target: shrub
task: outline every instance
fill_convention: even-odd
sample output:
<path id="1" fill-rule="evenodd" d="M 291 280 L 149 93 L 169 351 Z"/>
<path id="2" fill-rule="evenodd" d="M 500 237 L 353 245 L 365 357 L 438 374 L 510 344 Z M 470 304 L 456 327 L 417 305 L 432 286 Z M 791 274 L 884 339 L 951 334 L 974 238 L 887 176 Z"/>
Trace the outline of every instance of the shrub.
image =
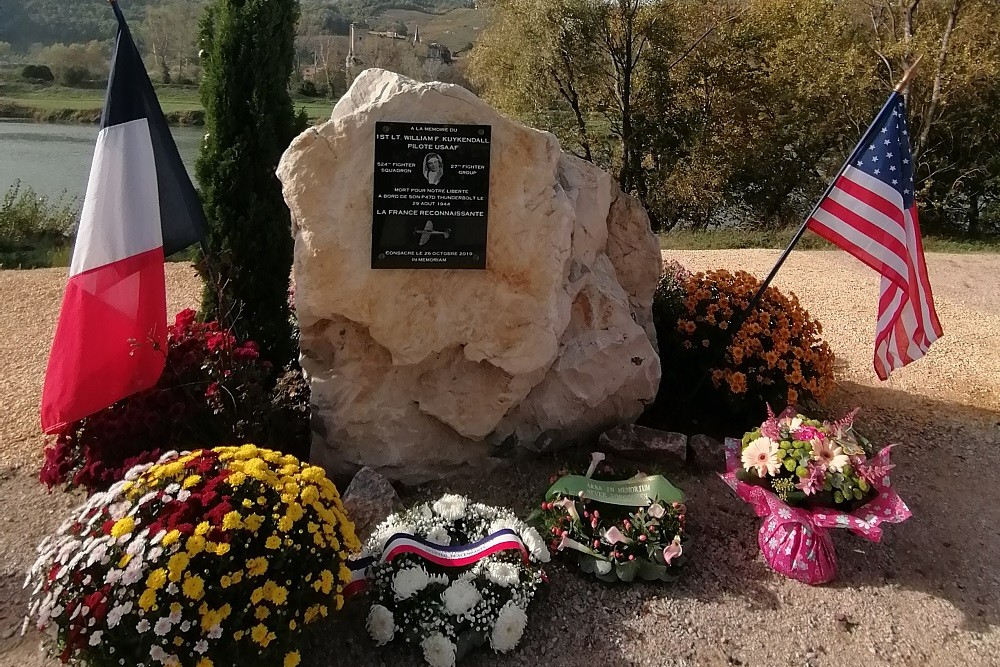
<path id="1" fill-rule="evenodd" d="M 691 275 L 675 264 L 660 281 L 654 300 L 654 315 L 663 369 L 660 393 L 657 398 L 655 412 L 682 414 L 688 410 L 716 415 L 722 407 L 738 422 L 764 412 L 766 404 L 783 405 L 824 399 L 833 386 L 833 354 L 821 335 L 822 327 L 799 303 L 796 295 L 787 296 L 771 286 L 719 359 L 719 349 L 730 336 L 728 329 L 736 314 L 747 306 L 761 283 L 749 273 L 720 270 Z M 689 395 L 706 372 L 710 378 L 696 398 Z"/>
<path id="2" fill-rule="evenodd" d="M 67 201 L 62 198 L 54 200 L 39 195 L 30 188 L 23 188 L 19 181 L 10 187 L 0 202 L 0 265 L 26 265 L 31 268 L 40 264 L 45 265 L 50 252 L 70 245 L 72 232 L 79 214 L 79 209 L 76 198 Z"/>
<path id="3" fill-rule="evenodd" d="M 55 78 L 50 68 L 44 65 L 28 65 L 23 68 L 21 76 L 25 79 L 35 81 L 52 82 Z"/>
<path id="4" fill-rule="evenodd" d="M 69 482 L 92 489 L 107 488 L 133 466 L 157 459 L 163 450 L 178 447 L 207 447 L 232 444 L 258 438 L 266 431 L 272 399 L 267 383 L 271 373 L 270 363 L 260 359 L 258 345 L 252 341 L 239 342 L 231 331 L 224 329 L 216 322 L 196 322 L 194 310 L 185 310 L 177 315 L 175 323 L 169 327 L 165 369 L 156 387 L 127 398 L 100 412 L 68 426 L 46 450 L 40 479 L 49 486 Z"/>
<path id="5" fill-rule="evenodd" d="M 169 452 L 155 464 L 133 468 L 125 480 L 94 496 L 73 512 L 55 535 L 44 540 L 26 584 L 35 586 L 27 620 L 41 630 L 54 628 L 58 644 L 50 649 L 62 659 L 96 666 L 126 665 L 280 665 L 294 667 L 302 660 L 295 642 L 306 626 L 343 607 L 343 590 L 351 576 L 345 564 L 348 554 L 361 548 L 336 490 L 320 468 L 300 465 L 294 457 L 248 445 L 180 454 Z"/>
<path id="6" fill-rule="evenodd" d="M 69 66 L 61 74 L 61 78 L 64 84 L 68 86 L 79 86 L 93 79 L 93 75 L 88 68 L 80 66 Z"/>

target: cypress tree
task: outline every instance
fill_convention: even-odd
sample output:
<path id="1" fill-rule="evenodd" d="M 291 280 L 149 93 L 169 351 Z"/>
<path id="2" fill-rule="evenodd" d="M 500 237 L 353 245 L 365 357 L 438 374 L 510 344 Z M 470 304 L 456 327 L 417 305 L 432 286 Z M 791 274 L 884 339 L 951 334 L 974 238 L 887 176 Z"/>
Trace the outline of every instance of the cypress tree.
<path id="1" fill-rule="evenodd" d="M 293 248 L 288 211 L 275 172 L 279 159 L 296 134 L 304 128 L 304 119 L 295 115 L 288 88 L 294 62 L 296 26 L 299 15 L 299 0 L 211 0 L 200 25 L 203 73 L 201 96 L 205 110 L 206 138 L 195 166 L 209 228 L 199 269 L 206 283 L 202 309 L 204 318 L 220 320 L 239 334 L 261 343 L 263 355 L 280 365 L 292 356 L 293 348 L 287 300 Z"/>

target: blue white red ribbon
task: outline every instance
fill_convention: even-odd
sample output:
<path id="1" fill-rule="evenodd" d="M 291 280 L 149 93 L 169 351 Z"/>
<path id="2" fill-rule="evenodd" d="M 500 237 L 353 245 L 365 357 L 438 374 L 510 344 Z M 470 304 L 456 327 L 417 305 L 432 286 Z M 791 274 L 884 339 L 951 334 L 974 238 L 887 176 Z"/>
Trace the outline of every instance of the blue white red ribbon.
<path id="1" fill-rule="evenodd" d="M 444 567 L 466 567 L 494 554 L 505 551 L 519 551 L 524 559 L 528 560 L 528 552 L 517 533 L 510 529 L 503 529 L 471 544 L 448 546 L 442 546 L 408 533 L 396 533 L 388 539 L 378 563 L 387 563 L 404 554 L 413 554 L 426 561 Z M 344 595 L 349 596 L 358 593 L 366 587 L 369 569 L 376 563 L 376 557 L 366 556 L 349 562 L 348 566 L 352 574 L 352 581 L 345 587 Z"/>

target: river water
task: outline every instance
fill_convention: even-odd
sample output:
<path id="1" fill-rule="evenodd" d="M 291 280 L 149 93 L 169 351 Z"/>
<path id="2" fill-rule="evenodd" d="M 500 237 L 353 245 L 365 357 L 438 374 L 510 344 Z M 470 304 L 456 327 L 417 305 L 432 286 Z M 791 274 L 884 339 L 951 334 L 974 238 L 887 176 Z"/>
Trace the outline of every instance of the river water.
<path id="1" fill-rule="evenodd" d="M 22 186 L 29 186 L 40 194 L 57 198 L 65 194 L 66 200 L 76 197 L 81 203 L 85 192 L 98 131 L 97 126 L 76 124 L 50 124 L 0 120 L 0 199 L 13 184 L 20 179 Z M 193 167 L 204 133 L 204 127 L 173 127 L 172 132 L 186 166 L 193 177 Z"/>

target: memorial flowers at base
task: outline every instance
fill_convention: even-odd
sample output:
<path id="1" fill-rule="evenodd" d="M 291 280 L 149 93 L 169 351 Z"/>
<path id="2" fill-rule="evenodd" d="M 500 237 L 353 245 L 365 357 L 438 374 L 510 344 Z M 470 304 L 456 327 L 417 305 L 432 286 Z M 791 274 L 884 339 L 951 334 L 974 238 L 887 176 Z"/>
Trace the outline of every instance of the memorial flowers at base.
<path id="1" fill-rule="evenodd" d="M 507 509 L 475 503 L 460 495 L 444 495 L 439 499 L 390 516 L 378 526 L 366 546 L 371 607 L 367 620 L 368 633 L 379 646 L 399 639 L 418 647 L 427 663 L 435 667 L 450 667 L 472 650 L 487 643 L 495 652 L 508 653 L 517 646 L 526 628 L 528 607 L 545 578 L 540 564 L 550 561 L 550 554 L 541 536 Z"/>
<path id="2" fill-rule="evenodd" d="M 584 476 L 569 475 L 555 478 L 540 507 L 530 518 L 542 528 L 552 550 L 574 555 L 582 571 L 607 582 L 643 580 L 673 581 L 682 561 L 685 548 L 684 530 L 686 511 L 683 494 L 662 477 L 638 474 L 626 480 L 614 480 L 614 469 L 602 463 L 604 454 L 594 453 L 590 468 Z"/>
<path id="3" fill-rule="evenodd" d="M 881 523 L 899 523 L 911 517 L 911 512 L 892 487 L 889 473 L 894 466 L 890 462 L 891 445 L 874 454 L 869 443 L 854 431 L 853 420 L 857 411 L 838 421 L 822 422 L 797 413 L 791 407 L 777 417 L 768 407 L 768 418 L 759 428 L 745 434 L 742 440 L 728 439 L 726 443 L 727 471 L 723 478 L 743 500 L 752 505 L 758 516 L 765 518 L 758 535 L 758 542 L 766 561 L 778 573 L 811 584 L 831 582 L 836 576 L 836 556 L 828 528 L 845 528 L 876 543 L 882 538 Z"/>
<path id="4" fill-rule="evenodd" d="M 54 535 L 45 539 L 25 584 L 33 589 L 25 629 L 30 624 L 55 637 L 49 649 L 64 662 L 94 666 L 125 665 L 132 667 L 184 666 L 203 667 L 242 664 L 295 666 L 302 660 L 294 640 L 308 625 L 341 608 L 350 573 L 345 564 L 349 553 L 361 548 L 335 488 L 319 467 L 301 465 L 294 457 L 247 445 L 164 455 L 155 463 L 138 466 L 104 492 L 97 493 L 75 510 Z"/>

